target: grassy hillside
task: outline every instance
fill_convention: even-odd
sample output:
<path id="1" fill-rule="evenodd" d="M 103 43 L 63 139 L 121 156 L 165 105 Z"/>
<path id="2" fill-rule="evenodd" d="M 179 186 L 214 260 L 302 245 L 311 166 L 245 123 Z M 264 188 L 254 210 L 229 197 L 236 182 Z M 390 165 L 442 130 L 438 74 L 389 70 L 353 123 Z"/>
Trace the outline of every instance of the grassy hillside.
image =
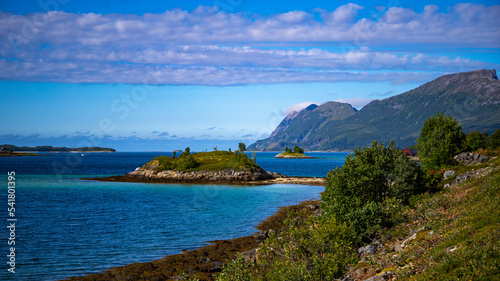
<path id="1" fill-rule="evenodd" d="M 411 197 L 408 205 L 391 214 L 392 225 L 382 225 L 374 226 L 369 236 L 360 243 L 353 238 L 349 227 L 330 218 L 300 211 L 288 213 L 288 217 L 262 245 L 257 252 L 257 263 L 247 263 L 242 256 L 225 265 L 217 280 L 330 280 L 347 276 L 354 280 L 363 280 L 376 276 L 382 278 L 372 280 L 500 280 L 500 208 L 500 159 L 494 159 L 489 162 L 473 166 L 460 166 L 449 168 L 456 171 L 455 176 L 439 182 L 440 191 Z M 451 188 L 442 188 L 446 184 L 452 182 L 466 173 L 470 176 L 468 180 Z M 442 175 L 445 171 L 439 171 L 437 175 Z M 190 279 L 197 280 L 194 274 Z"/>

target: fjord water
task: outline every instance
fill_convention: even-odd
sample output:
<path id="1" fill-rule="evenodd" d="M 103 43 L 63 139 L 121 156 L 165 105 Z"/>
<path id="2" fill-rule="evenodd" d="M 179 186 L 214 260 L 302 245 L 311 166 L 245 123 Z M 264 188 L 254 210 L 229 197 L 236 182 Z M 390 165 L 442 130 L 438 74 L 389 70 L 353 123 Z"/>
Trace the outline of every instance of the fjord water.
<path id="1" fill-rule="evenodd" d="M 80 180 L 81 177 L 103 176 L 124 174 L 133 170 L 158 155 L 170 155 L 162 152 L 132 153 L 86 153 L 83 157 L 79 154 L 61 153 L 48 154 L 44 156 L 0 158 L 0 168 L 3 174 L 1 195 L 3 199 L 4 221 L 1 233 L 2 269 L 0 280 L 55 280 L 97 272 L 116 266 L 159 259 L 167 255 L 180 253 L 183 249 L 190 250 L 206 245 L 207 241 L 233 238 L 253 234 L 257 224 L 272 214 L 280 207 L 319 197 L 324 188 L 320 186 L 290 185 L 246 186 L 124 183 L 112 183 Z M 292 176 L 325 176 L 328 171 L 343 164 L 346 153 L 310 153 L 320 159 L 275 159 L 276 152 L 257 153 L 257 163 L 266 170 Z M 15 234 L 16 274 L 9 273 L 7 264 L 9 251 L 7 221 L 7 171 L 15 171 L 16 195 L 15 215 L 17 219 Z"/>

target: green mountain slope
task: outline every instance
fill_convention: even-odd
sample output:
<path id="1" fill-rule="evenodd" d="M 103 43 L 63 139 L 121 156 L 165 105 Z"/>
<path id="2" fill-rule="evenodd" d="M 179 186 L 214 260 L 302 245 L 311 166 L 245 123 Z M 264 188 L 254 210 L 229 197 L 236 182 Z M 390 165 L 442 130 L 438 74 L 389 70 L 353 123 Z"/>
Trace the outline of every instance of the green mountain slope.
<path id="1" fill-rule="evenodd" d="M 273 132 L 268 139 L 255 143 L 248 150 L 284 150 L 285 147 L 294 147 L 295 144 L 300 143 L 310 140 L 313 135 L 318 135 L 326 124 L 343 120 L 356 113 L 356 109 L 348 104 L 336 102 L 328 102 L 319 106 L 313 104 L 298 112 L 295 112 L 285 117 L 284 119 Z"/>
<path id="2" fill-rule="evenodd" d="M 319 109 L 330 102 L 312 110 L 305 109 L 298 113 L 292 118 L 286 117 L 269 138 L 257 142 L 249 146 L 249 150 L 281 150 L 286 146 L 291 147 L 298 145 L 307 150 L 349 150 L 359 147 L 367 146 L 374 140 L 385 142 L 394 141 L 399 148 L 414 145 L 423 125 L 424 120 L 438 112 L 453 116 L 461 123 L 465 132 L 476 130 L 491 133 L 500 127 L 500 83 L 495 70 L 479 70 L 475 71 L 445 75 L 405 93 L 382 100 L 374 100 L 356 113 L 353 109 L 351 114 L 344 112 L 338 115 L 334 114 L 329 116 L 317 114 Z M 335 107 L 353 108 L 347 104 L 335 103 Z M 281 125 L 287 120 L 286 127 Z"/>

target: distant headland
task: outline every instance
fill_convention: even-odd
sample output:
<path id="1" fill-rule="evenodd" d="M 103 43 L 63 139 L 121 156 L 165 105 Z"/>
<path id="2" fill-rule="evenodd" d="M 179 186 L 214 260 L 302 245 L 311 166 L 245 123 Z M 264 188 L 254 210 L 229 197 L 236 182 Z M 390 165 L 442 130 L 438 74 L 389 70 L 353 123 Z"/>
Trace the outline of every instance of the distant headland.
<path id="1" fill-rule="evenodd" d="M 23 152 L 116 152 L 116 150 L 112 148 L 100 147 L 82 147 L 74 148 L 64 147 L 42 146 L 31 147 L 25 146 L 21 146 L 21 147 L 9 144 L 0 145 L 0 150 L 1 154 L 5 154 Z"/>

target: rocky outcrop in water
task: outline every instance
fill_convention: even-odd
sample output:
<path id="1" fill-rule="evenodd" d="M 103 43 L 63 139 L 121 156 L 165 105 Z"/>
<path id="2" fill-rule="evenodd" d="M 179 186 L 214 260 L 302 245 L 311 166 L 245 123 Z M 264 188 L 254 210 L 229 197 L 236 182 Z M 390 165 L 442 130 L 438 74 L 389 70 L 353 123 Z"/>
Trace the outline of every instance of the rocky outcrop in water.
<path id="1" fill-rule="evenodd" d="M 162 171 L 157 171 L 153 169 L 140 168 L 135 171 L 129 173 L 126 175 L 133 177 L 141 177 L 162 179 L 192 182 L 199 181 L 215 181 L 252 181 L 272 179 L 274 178 L 273 174 L 262 169 L 257 168 L 245 169 L 239 171 L 232 169 L 226 169 L 218 171 L 174 171 L 170 170 Z"/>
<path id="2" fill-rule="evenodd" d="M 92 180 L 108 182 L 133 182 L 156 183 L 177 183 L 200 184 L 221 184 L 254 185 L 285 184 L 320 185 L 325 185 L 325 178 L 303 177 L 290 177 L 281 175 L 277 173 L 272 173 L 258 168 L 254 168 L 238 171 L 231 169 L 227 169 L 219 171 L 193 171 L 189 172 L 183 171 L 157 171 L 153 168 L 143 168 L 136 169 L 136 170 L 125 175 L 114 176 L 99 178 L 81 178 L 84 180 Z"/>

